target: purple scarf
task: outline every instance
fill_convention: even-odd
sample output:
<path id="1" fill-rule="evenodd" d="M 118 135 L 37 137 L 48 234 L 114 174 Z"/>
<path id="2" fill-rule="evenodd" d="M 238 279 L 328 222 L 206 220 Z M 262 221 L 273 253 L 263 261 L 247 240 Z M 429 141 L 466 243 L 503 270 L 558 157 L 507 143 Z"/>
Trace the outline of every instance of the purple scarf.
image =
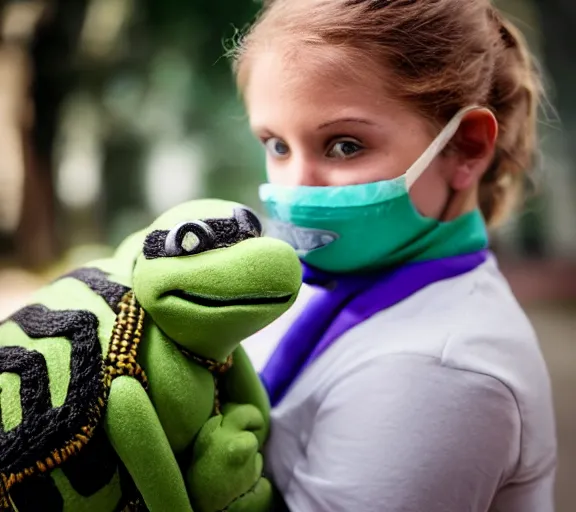
<path id="1" fill-rule="evenodd" d="M 261 378 L 268 392 L 272 406 L 278 404 L 304 369 L 323 353 L 333 342 L 350 329 L 379 312 L 400 302 L 433 283 L 458 276 L 471 271 L 486 261 L 489 253 L 486 249 L 472 254 L 408 264 L 395 270 L 377 274 L 354 276 L 335 276 L 304 267 L 304 283 L 321 287 L 282 339 L 261 374 Z"/>

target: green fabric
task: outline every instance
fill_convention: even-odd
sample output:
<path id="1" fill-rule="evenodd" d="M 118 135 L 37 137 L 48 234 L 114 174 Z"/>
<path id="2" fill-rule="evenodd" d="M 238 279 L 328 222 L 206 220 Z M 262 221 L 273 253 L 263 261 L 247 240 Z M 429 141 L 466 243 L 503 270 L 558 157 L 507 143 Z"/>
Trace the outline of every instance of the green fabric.
<path id="1" fill-rule="evenodd" d="M 212 298 L 230 299 L 234 298 L 282 296 L 293 293 L 295 283 L 301 280 L 301 271 L 296 255 L 288 252 L 283 242 L 263 238 L 244 241 L 236 246 L 186 258 L 162 259 L 148 261 L 140 256 L 134 272 L 134 288 L 137 298 L 155 322 L 169 337 L 196 354 L 223 361 L 241 341 L 270 323 L 284 312 L 291 303 L 264 304 L 257 306 L 233 306 L 218 308 L 208 308 L 170 296 L 160 298 L 165 292 L 181 289 Z"/>
<path id="2" fill-rule="evenodd" d="M 36 340 L 27 338 L 17 325 L 12 323 L 8 323 L 0 327 L 0 346 L 20 346 L 39 352 L 44 356 L 48 370 L 51 401 L 53 407 L 58 407 L 64 402 L 67 392 L 69 381 L 69 373 L 62 370 L 62 368 L 69 368 L 70 360 L 70 344 L 68 340 L 61 338 L 40 339 Z M 0 373 L 0 406 L 1 418 L 4 423 L 4 429 L 9 430 L 13 427 L 19 425 L 21 421 L 20 404 L 20 377 L 10 373 Z M 11 418 L 15 418 L 15 413 L 20 420 L 14 423 Z"/>
<path id="3" fill-rule="evenodd" d="M 227 512 L 241 512 L 268 511 L 279 512 L 275 505 L 273 498 L 273 489 L 270 481 L 261 477 L 255 487 L 235 501 L 227 508 Z"/>
<path id="4" fill-rule="evenodd" d="M 293 304 L 301 284 L 301 266 L 295 253 L 289 245 L 271 238 L 255 238 L 192 256 L 144 258 L 143 245 L 146 236 L 156 230 L 170 230 L 183 221 L 232 216 L 236 203 L 214 200 L 204 200 L 185 203 L 165 213 L 152 226 L 129 237 L 119 246 L 113 257 L 88 263 L 86 268 L 99 269 L 109 274 L 104 283 L 132 289 L 146 314 L 137 360 L 149 378 L 147 390 L 132 376 L 113 379 L 103 423 L 111 444 L 125 465 L 151 511 L 173 511 L 216 512 L 224 498 L 231 509 L 264 512 L 270 509 L 271 485 L 261 478 L 262 456 L 259 452 L 269 430 L 269 404 L 263 386 L 239 343 L 284 313 Z M 30 302 L 43 305 L 51 311 L 82 310 L 93 313 L 98 319 L 98 336 L 104 358 L 107 352 L 116 316 L 116 308 L 86 284 L 72 276 L 50 283 L 34 294 Z M 61 406 L 69 392 L 71 356 L 70 341 L 63 337 L 30 339 L 15 322 L 9 321 L 0 325 L 0 348 L 15 345 L 40 352 L 46 361 L 52 406 Z M 79 496 L 62 471 L 56 468 L 51 475 L 64 500 L 64 512 L 112 512 L 117 507 L 121 492 L 118 474 L 104 487 L 91 496 Z M 0 418 L 7 427 L 15 428 L 21 423 L 20 378 L 9 373 L 1 373 L 0 378 L 2 389 Z M 224 360 L 233 352 L 235 363 L 230 371 L 219 378 L 221 402 L 236 402 L 245 405 L 226 407 L 223 415 L 212 418 L 215 392 L 214 378 L 207 369 L 185 355 L 182 349 L 205 358 Z M 233 299 L 287 297 L 284 302 L 212 307 L 198 305 L 176 297 L 160 297 L 165 291 L 180 290 L 213 298 Z M 199 434 L 202 441 L 194 443 Z"/>
<path id="5" fill-rule="evenodd" d="M 149 230 L 142 230 L 128 236 L 116 249 L 113 261 L 115 262 L 114 269 L 120 275 L 127 275 L 131 276 L 133 268 L 138 257 L 142 252 L 143 245 L 146 234 Z M 111 260 L 103 260 L 107 262 Z"/>
<path id="6" fill-rule="evenodd" d="M 20 424 L 22 420 L 22 411 L 20 403 L 20 376 L 12 373 L 4 373 L 0 375 L 0 410 L 3 429 L 7 432 L 11 430 Z"/>
<path id="7" fill-rule="evenodd" d="M 57 469 L 50 473 L 58 489 L 64 498 L 64 507 L 62 512 L 89 512 L 114 510 L 121 499 L 121 492 L 119 472 L 117 470 L 109 484 L 94 494 L 88 497 L 83 496 L 76 492 L 61 469 Z"/>
<path id="8" fill-rule="evenodd" d="M 154 407 L 145 391 L 138 381 L 133 378 L 120 376 L 112 382 L 104 425 L 112 445 L 130 474 L 141 494 L 150 512 L 176 511 L 181 512 L 192 511 L 181 473 L 172 450 Z"/>
<path id="9" fill-rule="evenodd" d="M 251 489 L 258 479 L 245 472 L 246 467 L 261 463 L 260 449 L 269 430 L 269 402 L 259 379 L 239 342 L 267 325 L 290 307 L 301 284 L 301 269 L 296 255 L 285 243 L 267 238 L 245 240 L 237 245 L 192 256 L 148 260 L 141 254 L 135 264 L 133 285 L 137 298 L 155 323 L 147 328 L 145 338 L 148 342 L 141 348 L 141 362 L 150 378 L 149 393 L 171 445 L 186 468 L 188 489 L 197 510 L 211 512 L 221 509 Z M 210 438 L 210 456 L 198 457 L 198 440 L 195 444 L 192 460 L 187 460 L 185 450 L 210 415 L 214 389 L 212 377 L 204 370 L 195 366 L 191 372 L 187 361 L 169 340 L 174 340 L 193 353 L 212 359 L 223 361 L 234 351 L 234 367 L 221 378 L 222 400 L 254 405 L 259 419 L 258 427 L 244 433 L 245 425 L 233 415 L 231 422 L 225 423 L 224 435 Z M 273 296 L 293 295 L 288 303 L 210 308 L 183 301 L 175 297 L 159 298 L 168 291 L 176 289 L 212 298 L 267 298 Z M 233 434 L 238 437 L 239 446 L 251 439 L 250 450 L 236 452 L 242 457 L 243 465 L 221 465 L 221 444 Z M 233 214 L 229 204 L 202 200 L 195 205 L 203 207 L 196 213 L 187 213 L 187 218 L 226 217 Z M 254 511 L 269 509 L 271 493 L 269 484 L 264 480 L 233 506 L 256 499 Z M 150 227 L 150 231 L 168 229 L 187 219 L 173 212 L 164 216 Z M 222 417 L 215 417 L 210 422 L 219 422 Z"/>
<path id="10" fill-rule="evenodd" d="M 224 403 L 238 403 L 251 404 L 258 408 L 262 416 L 262 428 L 257 430 L 253 430 L 259 441 L 260 446 L 262 447 L 268 435 L 270 426 L 270 404 L 268 396 L 262 385 L 259 377 L 253 370 L 252 363 L 241 345 L 234 351 L 234 365 L 221 379 L 221 396 Z"/>
<path id="11" fill-rule="evenodd" d="M 134 290 L 139 301 L 155 322 L 169 337 L 196 354 L 223 361 L 241 341 L 270 323 L 286 311 L 296 297 L 293 291 L 301 285 L 301 270 L 296 254 L 283 242 L 269 238 L 257 238 L 247 240 L 234 246 L 185 257 L 146 260 L 143 254 L 139 257 L 134 270 Z M 207 308 L 172 296 L 162 297 L 167 291 L 182 290 L 212 298 L 265 298 L 292 295 L 293 299 L 288 303 L 251 306 L 233 306 L 218 308 Z M 189 218 L 226 217 L 233 213 L 228 203 L 210 201 L 199 201 L 191 213 L 169 212 L 152 225 L 150 229 L 167 229 Z"/>
<path id="12" fill-rule="evenodd" d="M 248 405 L 232 405 L 225 406 L 221 415 L 211 418 L 203 427 L 196 441 L 193 462 L 187 474 L 189 486 L 195 510 L 201 512 L 213 512 L 225 509 L 233 504 L 235 510 L 271 510 L 272 494 L 271 484 L 262 477 L 263 460 L 260 454 L 257 438 L 251 433 L 264 428 L 262 415 L 256 407 Z"/>
<path id="13" fill-rule="evenodd" d="M 167 337 L 152 323 L 147 324 L 145 334 L 145 341 L 140 350 L 139 362 L 145 370 L 149 380 L 148 393 L 163 426 L 164 431 L 175 453 L 180 454 L 190 445 L 203 424 L 212 413 L 214 401 L 214 379 L 208 371 L 196 365 L 191 365 L 189 361 Z"/>
<path id="14" fill-rule="evenodd" d="M 104 357 L 107 353 L 109 341 L 115 319 L 115 314 L 102 298 L 92 292 L 85 284 L 74 279 L 67 278 L 56 281 L 49 285 L 43 287 L 32 296 L 30 303 L 42 304 L 51 310 L 86 310 L 95 314 L 98 318 L 99 323 L 98 327 L 100 343 Z M 59 359 L 62 375 L 56 378 L 68 380 L 69 357 L 70 349 L 69 341 L 62 338 L 62 342 L 67 346 L 68 359 Z M 34 342 L 23 335 L 22 339 L 25 347 Z M 40 350 L 46 345 L 46 341 L 42 339 L 36 342 Z M 0 333 L 0 340 L 5 337 Z M 90 263 L 90 267 L 97 266 Z M 116 282 L 120 282 L 116 279 L 112 278 Z M 47 350 L 52 351 L 51 347 Z"/>

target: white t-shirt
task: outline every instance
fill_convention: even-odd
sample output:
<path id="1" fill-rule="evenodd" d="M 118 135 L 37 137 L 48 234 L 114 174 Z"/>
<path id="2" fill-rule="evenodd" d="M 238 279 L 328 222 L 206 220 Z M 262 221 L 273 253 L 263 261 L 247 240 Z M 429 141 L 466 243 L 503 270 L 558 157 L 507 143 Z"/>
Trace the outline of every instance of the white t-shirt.
<path id="1" fill-rule="evenodd" d="M 492 258 L 472 272 L 431 285 L 402 302 L 378 314 L 344 334 L 304 372 L 272 413 L 272 430 L 266 452 L 267 469 L 292 512 L 552 512 L 557 446 L 549 376 L 534 331 Z M 296 306 L 282 318 L 243 344 L 259 370 L 287 327 L 313 293 L 306 287 Z"/>

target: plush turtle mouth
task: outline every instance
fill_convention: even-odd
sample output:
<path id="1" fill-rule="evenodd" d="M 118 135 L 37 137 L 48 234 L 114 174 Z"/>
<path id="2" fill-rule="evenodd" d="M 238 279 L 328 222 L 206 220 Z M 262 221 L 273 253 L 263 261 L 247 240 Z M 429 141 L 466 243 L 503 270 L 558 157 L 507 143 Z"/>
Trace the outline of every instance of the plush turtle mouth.
<path id="1" fill-rule="evenodd" d="M 164 294 L 164 296 L 172 296 L 199 305 L 207 307 L 219 307 L 242 306 L 251 306 L 277 304 L 285 304 L 291 300 L 292 295 L 286 295 L 267 297 L 237 297 L 233 298 L 217 297 L 211 297 L 195 294 L 181 290 L 174 290 Z"/>

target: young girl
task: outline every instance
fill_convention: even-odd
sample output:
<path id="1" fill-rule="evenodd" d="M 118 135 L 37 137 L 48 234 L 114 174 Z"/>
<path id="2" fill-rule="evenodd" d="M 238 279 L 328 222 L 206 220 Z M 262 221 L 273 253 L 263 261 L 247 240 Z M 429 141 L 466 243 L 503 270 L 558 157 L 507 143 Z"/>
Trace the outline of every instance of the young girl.
<path id="1" fill-rule="evenodd" d="M 261 373 L 273 406 L 271 435 L 266 452 L 267 471 L 292 512 L 465 512 L 552 512 L 556 443 L 549 377 L 534 332 L 487 249 L 487 229 L 507 214 L 535 154 L 535 124 L 541 87 L 522 36 L 487 0 L 271 0 L 241 43 L 235 62 L 252 129 L 266 147 L 269 182 L 259 191 L 270 218 L 269 232 L 290 242 L 299 252 L 305 268 L 306 289 L 293 313 L 245 344 L 257 363 L 256 346 L 268 342 L 273 350 Z"/>

